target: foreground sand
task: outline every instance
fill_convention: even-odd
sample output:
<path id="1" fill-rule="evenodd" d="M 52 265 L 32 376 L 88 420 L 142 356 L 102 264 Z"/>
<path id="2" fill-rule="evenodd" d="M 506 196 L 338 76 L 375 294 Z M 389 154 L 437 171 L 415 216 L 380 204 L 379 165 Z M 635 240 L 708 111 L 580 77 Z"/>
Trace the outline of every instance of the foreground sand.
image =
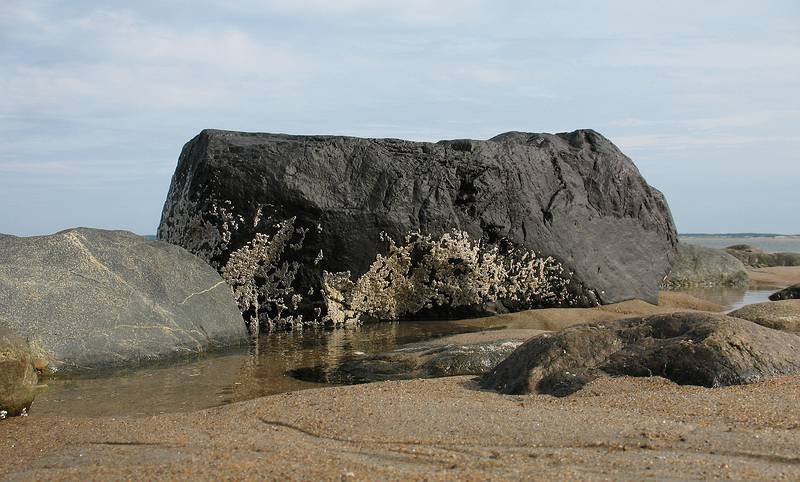
<path id="1" fill-rule="evenodd" d="M 139 418 L 85 418 L 34 416 L 0 422 L 0 479 L 22 480 L 63 479 L 273 479 L 288 480 L 461 479 L 614 479 L 667 478 L 800 479 L 800 377 L 779 378 L 748 386 L 711 389 L 678 386 L 660 378 L 641 379 L 627 378 L 597 380 L 573 396 L 561 399 L 543 395 L 513 396 L 478 390 L 471 376 L 314 389 L 276 395 L 208 410 Z M 658 306 L 638 301 L 588 309 L 540 310 L 460 322 L 494 331 L 459 335 L 465 342 L 511 336 L 523 337 L 577 323 L 686 310 L 721 311 L 726 308 L 680 293 L 662 293 Z"/>
<path id="2" fill-rule="evenodd" d="M 318 389 L 277 395 L 201 412 L 126 419 L 17 418 L 3 423 L 0 438 L 0 478 L 32 480 L 133 478 L 138 479 L 344 479 L 363 480 L 386 479 L 483 479 L 668 478 L 800 479 L 800 378 L 780 378 L 753 385 L 716 389 L 680 387 L 662 379 L 609 379 L 593 382 L 578 394 L 561 399 L 541 395 L 511 396 L 477 390 L 469 376 Z"/>

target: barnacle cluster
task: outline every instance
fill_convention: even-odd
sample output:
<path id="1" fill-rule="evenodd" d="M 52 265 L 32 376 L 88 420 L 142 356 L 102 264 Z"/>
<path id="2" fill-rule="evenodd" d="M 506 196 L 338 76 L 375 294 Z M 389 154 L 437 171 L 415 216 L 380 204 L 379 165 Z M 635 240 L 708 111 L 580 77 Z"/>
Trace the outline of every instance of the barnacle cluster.
<path id="1" fill-rule="evenodd" d="M 453 230 L 437 238 L 417 232 L 409 233 L 401 245 L 384 235 L 384 239 L 388 242 L 388 254 L 384 256 L 379 254 L 367 272 L 352 282 L 350 272 L 323 273 L 323 291 L 328 311 L 326 321 L 335 325 L 346 325 L 360 322 L 365 317 L 387 320 L 395 320 L 428 309 L 441 306 L 458 307 L 494 302 L 509 302 L 525 307 L 556 305 L 569 302 L 568 277 L 560 264 L 553 257 L 539 257 L 532 251 L 514 247 L 509 243 L 488 245 L 472 239 L 465 231 Z"/>
<path id="2" fill-rule="evenodd" d="M 277 325 L 290 326 L 302 322 L 302 315 L 286 315 L 285 312 L 296 310 L 303 297 L 294 291 L 293 284 L 299 265 L 296 261 L 282 261 L 284 251 L 294 234 L 304 232 L 294 228 L 295 217 L 275 224 L 275 232 L 272 236 L 262 233 L 256 233 L 254 239 L 241 248 L 232 252 L 221 272 L 223 279 L 229 284 L 241 311 L 248 321 L 251 334 L 257 335 L 262 324 L 273 330 Z"/>
<path id="3" fill-rule="evenodd" d="M 247 224 L 241 214 L 235 214 L 236 209 L 229 200 L 222 201 L 212 200 L 208 209 L 200 209 L 197 203 L 190 200 L 187 192 L 170 193 L 165 212 L 169 215 L 163 219 L 158 233 L 159 239 L 181 246 L 206 261 L 221 273 L 224 280 L 229 285 L 252 335 L 257 336 L 262 326 L 268 329 L 292 327 L 303 323 L 302 315 L 294 314 L 302 300 L 302 295 L 296 293 L 292 286 L 300 263 L 284 260 L 285 249 L 301 250 L 308 228 L 295 228 L 295 218 L 274 223 L 270 216 L 265 215 L 261 205 L 257 208 L 251 221 Z M 250 241 L 238 249 L 231 251 L 231 238 L 252 227 L 273 233 L 256 232 Z"/>

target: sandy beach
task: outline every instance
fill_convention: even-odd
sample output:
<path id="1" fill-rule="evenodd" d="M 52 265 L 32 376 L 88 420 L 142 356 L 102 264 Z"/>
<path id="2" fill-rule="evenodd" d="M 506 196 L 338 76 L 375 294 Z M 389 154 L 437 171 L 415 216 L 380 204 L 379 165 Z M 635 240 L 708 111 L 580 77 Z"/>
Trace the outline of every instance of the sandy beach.
<path id="1" fill-rule="evenodd" d="M 574 395 L 563 398 L 540 395 L 511 396 L 478 389 L 473 377 L 452 377 L 324 388 L 286 393 L 201 411 L 144 417 L 107 417 L 33 416 L 4 421 L 0 438 L 0 477 L 8 480 L 111 479 L 219 479 L 343 480 L 408 479 L 423 480 L 548 479 L 612 479 L 669 478 L 796 479 L 800 477 L 800 408 L 800 377 L 782 377 L 751 385 L 713 389 L 677 385 L 659 377 L 598 379 Z M 663 292 L 658 307 L 638 300 L 590 309 L 538 310 L 461 322 L 492 331 L 457 335 L 466 339 L 496 339 L 502 336 L 526 337 L 540 330 L 557 329 L 575 323 L 685 310 L 721 311 L 725 308 L 681 293 Z M 779 269 L 785 282 L 798 280 Z"/>
<path id="2" fill-rule="evenodd" d="M 800 477 L 800 412 L 795 405 L 800 395 L 800 378 L 782 378 L 752 385 L 715 389 L 677 386 L 661 378 L 641 379 L 624 378 L 597 380 L 573 396 L 561 399 L 542 395 L 510 396 L 479 390 L 469 376 L 439 379 L 390 382 L 287 393 L 200 412 L 132 419 L 21 418 L 4 423 L 0 457 L 0 476 L 13 480 L 108 479 L 250 479 L 313 480 L 570 479 L 713 478 L 795 480 Z"/>

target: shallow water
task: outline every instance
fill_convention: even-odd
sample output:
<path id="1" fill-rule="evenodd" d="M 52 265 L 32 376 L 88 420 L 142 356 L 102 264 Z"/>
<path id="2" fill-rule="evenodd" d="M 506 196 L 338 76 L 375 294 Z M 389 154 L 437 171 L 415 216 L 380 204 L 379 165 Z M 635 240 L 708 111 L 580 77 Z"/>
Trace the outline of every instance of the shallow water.
<path id="1" fill-rule="evenodd" d="M 445 321 L 401 322 L 372 324 L 352 329 L 322 330 L 270 333 L 262 336 L 258 344 L 248 348 L 207 355 L 192 361 L 132 370 L 101 373 L 97 376 L 66 379 L 53 378 L 41 380 L 48 387 L 37 396 L 31 411 L 32 416 L 40 414 L 76 416 L 137 416 L 197 410 L 284 392 L 318 387 L 322 384 L 296 380 L 285 373 L 297 368 L 321 365 L 334 366 L 349 358 L 387 351 L 400 345 L 473 330 Z"/>
<path id="2" fill-rule="evenodd" d="M 453 322 L 442 321 L 405 322 L 371 324 L 352 329 L 324 330 L 272 333 L 262 336 L 258 344 L 248 348 L 207 355 L 191 361 L 165 366 L 101 374 L 95 377 L 43 380 L 49 387 L 36 398 L 30 415 L 103 416 L 145 416 L 162 413 L 193 411 L 274 394 L 324 386 L 323 384 L 299 380 L 286 375 L 290 371 L 301 367 L 334 366 L 348 359 L 387 351 L 401 345 L 472 330 Z M 686 290 L 691 294 L 735 309 L 747 304 L 765 301 L 774 290 L 754 290 L 713 288 Z"/>
<path id="3" fill-rule="evenodd" d="M 715 287 L 713 288 L 692 288 L 680 290 L 693 296 L 703 299 L 728 307 L 728 311 L 732 311 L 749 304 L 758 303 L 769 301 L 768 297 L 777 290 L 775 289 L 768 289 L 764 290 L 758 289 L 737 288 L 725 287 Z"/>

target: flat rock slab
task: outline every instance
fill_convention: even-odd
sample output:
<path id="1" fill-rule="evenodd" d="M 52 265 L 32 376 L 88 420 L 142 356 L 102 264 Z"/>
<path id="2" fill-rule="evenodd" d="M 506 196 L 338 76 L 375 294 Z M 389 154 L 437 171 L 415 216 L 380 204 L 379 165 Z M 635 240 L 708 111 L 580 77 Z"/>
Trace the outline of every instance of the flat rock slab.
<path id="1" fill-rule="evenodd" d="M 681 384 L 715 387 L 749 383 L 775 375 L 800 374 L 800 337 L 761 326 L 745 320 L 717 314 L 692 312 L 669 314 L 574 326 L 555 333 L 543 334 L 528 341 L 480 380 L 483 387 L 513 394 L 534 392 L 563 396 L 576 392 L 592 379 L 608 376 L 660 376 Z"/>
<path id="2" fill-rule="evenodd" d="M 746 287 L 749 283 L 749 278 L 744 264 L 737 258 L 722 250 L 688 244 L 678 243 L 678 258 L 673 265 L 670 273 L 663 284 L 665 288 L 674 289 L 693 287 L 708 287 L 725 286 Z"/>
<path id="3" fill-rule="evenodd" d="M 0 236 L 0 327 L 9 328 L 32 343 L 38 355 L 46 358 L 53 369 L 71 371 L 137 365 L 143 362 L 201 352 L 217 347 L 243 343 L 248 339 L 244 322 L 227 286 L 213 268 L 182 248 L 158 241 L 152 241 L 128 232 L 78 228 L 47 236 L 26 237 Z"/>
<path id="4" fill-rule="evenodd" d="M 800 283 L 795 285 L 791 286 L 770 295 L 769 298 L 772 301 L 776 301 L 792 299 L 800 299 Z"/>
<path id="5" fill-rule="evenodd" d="M 35 393 L 38 377 L 34 367 L 34 358 L 29 346 L 25 340 L 14 334 L 9 330 L 0 326 L 0 419 L 10 416 L 17 416 L 29 409 L 35 397 Z"/>
<path id="6" fill-rule="evenodd" d="M 487 140 L 452 140 L 435 143 L 329 136 L 308 136 L 204 130 L 183 148 L 159 225 L 159 238 L 205 256 L 216 266 L 223 267 L 231 254 L 279 221 L 295 218 L 294 227 L 304 230 L 303 246 L 285 256 L 300 264 L 294 287 L 303 297 L 301 312 L 308 318 L 313 310 L 324 306 L 320 294 L 322 272 L 351 272 L 352 277 L 364 274 L 379 254 L 387 252 L 381 232 L 399 241 L 413 231 L 439 237 L 455 228 L 489 244 L 503 239 L 543 256 L 554 256 L 571 276 L 571 301 L 577 306 L 593 306 L 637 298 L 656 302 L 659 285 L 674 260 L 677 235 L 664 195 L 647 184 L 631 160 L 607 139 L 590 129 L 558 134 L 509 132 Z"/>
<path id="7" fill-rule="evenodd" d="M 527 339 L 542 333 L 544 331 L 519 329 L 487 331 L 449 336 L 418 343 L 409 344 L 388 352 L 349 360 L 333 367 L 317 367 L 294 370 L 293 375 L 299 378 L 330 383 L 346 384 L 418 378 L 431 378 L 462 375 L 477 375 L 486 373 L 503 360 Z"/>
<path id="8" fill-rule="evenodd" d="M 748 305 L 729 313 L 730 316 L 748 320 L 757 324 L 778 330 L 797 333 L 800 333 L 800 300 L 792 299 L 779 301 L 759 303 Z"/>

